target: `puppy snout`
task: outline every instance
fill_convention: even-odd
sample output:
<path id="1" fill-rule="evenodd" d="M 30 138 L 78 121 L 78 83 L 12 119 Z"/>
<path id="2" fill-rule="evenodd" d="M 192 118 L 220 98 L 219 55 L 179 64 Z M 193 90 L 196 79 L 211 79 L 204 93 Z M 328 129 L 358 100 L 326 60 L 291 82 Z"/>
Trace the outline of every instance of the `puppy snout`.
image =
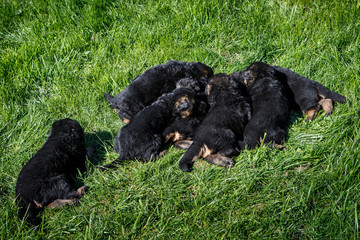
<path id="1" fill-rule="evenodd" d="M 190 108 L 190 103 L 186 100 L 184 100 L 178 107 L 178 111 L 184 111 Z"/>

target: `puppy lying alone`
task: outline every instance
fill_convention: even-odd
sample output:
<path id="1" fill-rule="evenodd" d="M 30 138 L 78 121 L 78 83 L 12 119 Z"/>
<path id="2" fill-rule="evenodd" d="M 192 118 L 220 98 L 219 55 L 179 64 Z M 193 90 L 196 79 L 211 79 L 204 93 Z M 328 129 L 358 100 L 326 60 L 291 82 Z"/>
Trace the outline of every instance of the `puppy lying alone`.
<path id="1" fill-rule="evenodd" d="M 225 74 L 217 74 L 210 78 L 207 90 L 208 97 L 207 97 L 210 108 L 204 119 L 195 132 L 192 143 L 188 149 L 180 160 L 180 168 L 186 172 L 191 171 L 193 165 L 197 158 L 201 158 L 213 164 L 231 168 L 234 164 L 230 157 L 239 153 L 239 140 L 243 140 L 243 132 L 245 125 L 250 118 L 251 106 L 246 100 L 246 89 Z"/>
<path id="2" fill-rule="evenodd" d="M 21 219 L 25 219 L 30 225 L 35 226 L 40 225 L 40 220 L 37 216 L 45 207 L 52 208 L 76 203 L 81 195 L 89 188 L 86 185 L 74 190 L 75 185 L 74 178 L 79 170 L 81 171 L 85 170 L 86 154 L 83 129 L 75 120 L 67 119 L 63 119 L 53 123 L 51 131 L 48 138 L 43 146 L 26 164 L 22 169 L 18 177 L 15 191 L 19 206 L 18 215 Z"/>
<path id="3" fill-rule="evenodd" d="M 276 75 L 283 83 L 288 85 L 293 95 L 293 106 L 294 110 L 300 110 L 307 115 L 306 120 L 311 120 L 315 119 L 319 111 L 322 109 L 325 111 L 325 116 L 329 115 L 333 113 L 333 102 L 345 103 L 347 98 L 339 94 L 330 90 L 321 84 L 317 82 L 302 76 L 288 69 L 282 67 L 276 66 L 272 66 L 276 71 Z"/>
<path id="4" fill-rule="evenodd" d="M 247 87 L 251 99 L 252 107 L 251 119 L 245 127 L 244 132 L 244 139 L 242 149 L 246 146 L 250 149 L 252 149 L 259 145 L 262 141 L 266 144 L 270 143 L 274 146 L 281 149 L 282 147 L 280 144 L 284 143 L 287 135 L 286 130 L 290 114 L 290 108 L 287 95 L 283 85 L 275 76 L 275 70 L 268 64 L 261 62 L 254 62 L 245 71 L 237 72 L 230 75 L 233 79 L 242 83 Z M 264 134 L 266 134 L 265 139 Z"/>
<path id="5" fill-rule="evenodd" d="M 189 117 L 192 113 L 193 107 L 195 100 L 195 94 L 191 89 L 183 88 L 179 88 L 170 93 L 161 96 L 157 101 L 146 107 L 134 116 L 130 123 L 123 127 L 115 138 L 114 148 L 115 152 L 119 153 L 119 158 L 113 162 L 100 168 L 101 169 L 114 168 L 119 161 L 137 159 L 146 161 L 155 160 L 161 152 L 164 142 L 162 135 L 163 130 L 168 126 L 178 117 L 184 118 Z"/>
<path id="6" fill-rule="evenodd" d="M 121 92 L 114 97 L 106 93 L 104 95 L 111 105 L 112 108 L 118 109 L 118 114 L 121 120 L 127 123 L 131 120 L 133 116 L 139 112 L 145 107 L 149 105 L 158 99 L 162 95 L 170 92 L 176 88 L 176 83 L 181 79 L 189 77 L 201 82 L 207 82 L 207 79 L 213 75 L 212 69 L 208 66 L 199 62 L 183 62 L 172 60 L 162 65 L 155 66 L 147 70 L 135 78 L 133 82 L 129 85 Z"/>

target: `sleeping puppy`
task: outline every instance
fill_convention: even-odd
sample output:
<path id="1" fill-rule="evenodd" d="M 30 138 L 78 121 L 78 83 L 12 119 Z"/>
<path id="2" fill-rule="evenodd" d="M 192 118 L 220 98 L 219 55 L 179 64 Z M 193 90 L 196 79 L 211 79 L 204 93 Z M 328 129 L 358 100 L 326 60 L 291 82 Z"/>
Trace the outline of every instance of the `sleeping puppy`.
<path id="1" fill-rule="evenodd" d="M 183 171 L 187 172 L 191 171 L 193 165 L 196 159 L 201 158 L 213 164 L 229 168 L 233 166 L 234 164 L 230 157 L 239 153 L 239 140 L 243 140 L 243 131 L 246 124 L 250 118 L 251 108 L 246 99 L 246 89 L 237 82 L 232 80 L 227 74 L 217 74 L 210 78 L 207 90 L 208 97 L 207 98 L 210 108 L 204 119 L 197 129 L 193 138 L 193 142 L 180 160 L 180 167 Z"/>
<path id="2" fill-rule="evenodd" d="M 119 155 L 118 159 L 107 165 L 99 168 L 103 170 L 116 167 L 116 164 L 122 160 L 128 160 L 137 159 L 146 161 L 155 160 L 159 155 L 162 149 L 164 142 L 162 135 L 163 130 L 168 126 L 178 117 L 184 118 L 189 117 L 192 113 L 193 107 L 195 100 L 195 94 L 191 89 L 183 88 L 179 88 L 170 93 L 163 95 L 155 102 L 149 106 L 146 107 L 133 117 L 130 123 L 123 127 L 115 138 L 114 149 Z"/>
<path id="3" fill-rule="evenodd" d="M 165 143 L 169 142 L 173 143 L 175 147 L 182 149 L 187 149 L 190 145 L 195 132 L 198 126 L 200 125 L 208 111 L 209 107 L 206 100 L 202 99 L 202 97 L 196 96 L 192 115 L 186 118 L 182 118 L 180 117 L 176 118 L 174 122 L 164 130 L 162 134 L 164 139 L 165 139 Z"/>
<path id="4" fill-rule="evenodd" d="M 21 219 L 25 218 L 28 223 L 34 227 L 40 225 L 40 220 L 37 215 L 46 207 L 51 208 L 77 203 L 80 197 L 88 188 L 86 185 L 74 190 L 75 185 L 74 178 L 79 170 L 81 171 L 85 170 L 86 153 L 83 130 L 79 123 L 73 120 L 67 118 L 54 122 L 48 138 L 42 147 L 26 164 L 22 169 L 18 177 L 15 191 L 19 206 L 18 215 Z"/>
<path id="5" fill-rule="evenodd" d="M 263 141 L 265 145 L 270 143 L 275 147 L 282 149 L 281 144 L 285 141 L 287 134 L 286 130 L 290 114 L 290 108 L 287 94 L 281 82 L 276 78 L 274 69 L 268 64 L 261 62 L 254 62 L 244 71 L 231 74 L 233 79 L 246 85 L 252 102 L 252 111 L 251 118 L 244 130 L 244 140 L 241 144 L 243 149 L 246 145 L 249 149 L 253 149 Z"/>
<path id="6" fill-rule="evenodd" d="M 276 71 L 276 75 L 283 83 L 287 84 L 291 91 L 293 95 L 293 103 L 292 103 L 294 110 L 299 110 L 307 115 L 306 120 L 313 120 L 322 108 L 325 112 L 325 116 L 329 115 L 333 113 L 333 101 L 341 103 L 345 103 L 347 98 L 337 93 L 330 90 L 321 84 L 315 81 L 311 80 L 296 73 L 288 69 L 282 67 L 276 66 L 272 66 Z"/>
<path id="7" fill-rule="evenodd" d="M 176 88 L 176 83 L 181 79 L 190 77 L 201 82 L 206 82 L 208 78 L 213 75 L 212 69 L 208 66 L 199 62 L 183 62 L 171 60 L 164 64 L 155 66 L 147 70 L 135 78 L 133 82 L 124 89 L 124 90 L 114 97 L 106 93 L 104 93 L 105 98 L 110 102 L 112 108 L 118 109 L 118 114 L 121 120 L 128 124 L 133 116 L 139 112 L 145 107 L 149 105 L 158 99 L 162 95 L 170 92 Z"/>
<path id="8" fill-rule="evenodd" d="M 177 88 L 189 88 L 195 91 L 196 95 L 193 111 L 192 115 L 187 118 L 183 118 L 179 117 L 169 126 L 162 133 L 165 140 L 165 143 L 170 142 L 174 143 L 175 147 L 182 149 L 186 149 L 190 146 L 192 138 L 194 134 L 196 129 L 200 124 L 205 116 L 209 108 L 206 97 L 205 92 L 204 92 L 208 82 L 201 82 L 196 80 L 192 78 L 185 78 L 178 81 L 176 85 Z"/>

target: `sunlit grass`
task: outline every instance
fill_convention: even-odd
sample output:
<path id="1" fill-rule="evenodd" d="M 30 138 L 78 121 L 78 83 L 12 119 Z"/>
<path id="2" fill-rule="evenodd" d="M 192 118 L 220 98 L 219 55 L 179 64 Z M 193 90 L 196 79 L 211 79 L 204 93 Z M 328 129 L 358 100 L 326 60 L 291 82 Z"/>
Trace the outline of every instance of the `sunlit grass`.
<path id="1" fill-rule="evenodd" d="M 166 2 L 152 1 L 46 1 L 35 0 L 31 1 L 1 1 L 0 6 L 0 199 L 0 239 L 122 239 L 200 239 L 273 238 L 296 239 L 312 238 L 319 239 L 356 239 L 359 235 L 358 219 L 360 199 L 359 188 L 359 122 L 360 30 L 360 5 L 355 1 L 232 1 L 202 1 L 198 2 L 183 0 Z M 117 159 L 112 147 L 114 137 L 123 125 L 103 97 L 103 92 L 116 94 L 128 85 L 133 78 L 150 67 L 163 63 L 171 59 L 186 61 L 200 61 L 212 67 L 216 73 L 223 72 L 229 73 L 243 69 L 253 61 L 262 61 L 289 68 L 324 85 L 350 99 L 346 104 L 335 104 L 335 113 L 327 118 L 322 114 L 312 122 L 305 122 L 301 115 L 293 115 L 284 152 L 261 148 L 245 151 L 235 158 L 236 164 L 232 169 L 221 169 L 202 161 L 196 162 L 194 172 L 184 174 L 177 165 L 184 151 L 171 148 L 163 158 L 151 163 L 131 162 L 114 171 L 100 172 L 89 162 L 87 172 L 81 176 L 90 189 L 79 206 L 57 210 L 46 210 L 43 215 L 44 221 L 38 232 L 29 229 L 17 216 L 14 192 L 17 175 L 24 164 L 44 143 L 53 121 L 67 117 L 75 118 L 85 128 L 87 145 L 97 146 L 94 162 L 100 164 Z"/>

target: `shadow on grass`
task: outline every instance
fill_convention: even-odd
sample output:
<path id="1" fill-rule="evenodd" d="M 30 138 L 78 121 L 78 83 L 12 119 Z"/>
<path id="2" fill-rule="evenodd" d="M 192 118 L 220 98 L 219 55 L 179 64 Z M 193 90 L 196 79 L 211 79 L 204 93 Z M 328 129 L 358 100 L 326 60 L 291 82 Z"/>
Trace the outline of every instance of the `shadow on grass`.
<path id="1" fill-rule="evenodd" d="M 89 159 L 91 163 L 95 166 L 97 166 L 103 162 L 105 158 L 106 152 L 105 145 L 112 146 L 113 142 L 113 138 L 114 138 L 112 133 L 104 131 L 100 131 L 100 132 L 89 133 L 85 133 L 85 138 L 86 146 L 88 147 L 92 147 L 93 151 L 92 155 Z"/>

